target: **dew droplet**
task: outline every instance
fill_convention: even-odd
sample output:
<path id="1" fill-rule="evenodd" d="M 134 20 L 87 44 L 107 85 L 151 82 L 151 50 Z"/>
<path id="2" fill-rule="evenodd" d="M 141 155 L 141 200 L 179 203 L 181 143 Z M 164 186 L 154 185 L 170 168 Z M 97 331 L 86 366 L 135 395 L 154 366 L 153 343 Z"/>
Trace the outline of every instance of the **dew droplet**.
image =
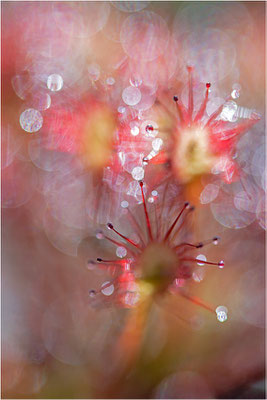
<path id="1" fill-rule="evenodd" d="M 101 291 L 105 296 L 109 296 L 113 294 L 114 290 L 114 285 L 108 281 L 107 281 L 103 283 L 101 287 L 102 287 Z"/>
<path id="2" fill-rule="evenodd" d="M 131 132 L 130 130 L 132 136 L 137 136 L 139 133 L 139 129 L 136 125 L 131 128 Z"/>
<path id="3" fill-rule="evenodd" d="M 96 262 L 92 260 L 88 260 L 87 263 L 87 269 L 89 270 L 93 270 L 95 269 L 97 264 L 96 263 Z"/>
<path id="4" fill-rule="evenodd" d="M 224 322 L 226 321 L 228 317 L 227 318 L 228 309 L 224 306 L 218 306 L 215 311 L 216 311 L 218 321 L 220 322 Z"/>
<path id="5" fill-rule="evenodd" d="M 131 86 L 136 87 L 137 87 L 141 86 L 142 82 L 142 79 L 138 77 L 131 77 L 129 81 Z"/>
<path id="6" fill-rule="evenodd" d="M 119 106 L 118 108 L 118 112 L 122 114 L 126 111 L 126 108 L 123 106 Z"/>
<path id="7" fill-rule="evenodd" d="M 220 238 L 218 237 L 214 237 L 212 241 L 214 245 L 218 245 Z"/>
<path id="8" fill-rule="evenodd" d="M 223 269 L 225 265 L 223 260 L 221 260 L 218 264 L 219 268 L 222 269 Z"/>
<path id="9" fill-rule="evenodd" d="M 121 207 L 124 208 L 128 208 L 129 204 L 126 200 L 123 200 L 121 203 Z"/>
<path id="10" fill-rule="evenodd" d="M 52 74 L 48 76 L 47 81 L 47 85 L 48 89 L 54 92 L 54 91 L 58 91 L 62 89 L 63 85 L 63 78 L 58 74 Z"/>
<path id="11" fill-rule="evenodd" d="M 140 101 L 142 96 L 140 90 L 137 88 L 130 86 L 129 86 L 125 88 L 122 93 L 122 98 L 125 104 L 132 106 L 137 105 Z"/>
<path id="12" fill-rule="evenodd" d="M 96 296 L 96 291 L 94 290 L 89 290 L 89 295 L 92 299 L 93 298 Z"/>
<path id="13" fill-rule="evenodd" d="M 116 255 L 121 258 L 123 258 L 127 255 L 127 251 L 125 247 L 120 246 L 118 247 L 117 247 L 116 251 Z"/>
<path id="14" fill-rule="evenodd" d="M 236 89 L 234 89 L 231 93 L 231 97 L 234 99 L 236 99 L 240 97 L 240 91 Z"/>
<path id="15" fill-rule="evenodd" d="M 206 257 L 204 256 L 206 255 L 201 254 L 197 256 L 196 259 L 202 261 L 207 261 Z M 204 264 L 205 263 L 197 262 L 198 265 L 203 266 Z"/>
<path id="16" fill-rule="evenodd" d="M 115 79 L 112 77 L 108 77 L 106 80 L 107 85 L 110 85 L 111 86 L 115 84 Z"/>
<path id="17" fill-rule="evenodd" d="M 134 179 L 138 181 L 143 179 L 144 177 L 144 169 L 141 167 L 136 167 L 134 168 L 133 169 L 131 174 L 133 178 Z"/>
<path id="18" fill-rule="evenodd" d="M 20 116 L 20 122 L 21 128 L 27 132 L 31 133 L 36 132 L 40 130 L 43 124 L 43 118 L 40 112 L 37 110 L 31 108 L 24 110 Z"/>
<path id="19" fill-rule="evenodd" d="M 99 231 L 96 231 L 96 238 L 100 240 L 102 240 L 104 237 L 104 235 L 102 231 L 101 230 L 97 230 Z"/>

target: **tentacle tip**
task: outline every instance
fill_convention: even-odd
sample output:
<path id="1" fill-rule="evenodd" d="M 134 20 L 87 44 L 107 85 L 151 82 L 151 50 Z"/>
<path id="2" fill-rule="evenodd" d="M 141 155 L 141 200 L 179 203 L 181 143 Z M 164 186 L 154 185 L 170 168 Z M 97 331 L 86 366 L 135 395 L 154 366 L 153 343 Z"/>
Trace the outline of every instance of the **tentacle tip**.
<path id="1" fill-rule="evenodd" d="M 102 262 L 102 259 L 101 258 L 97 258 L 98 263 L 99 262 Z"/>
<path id="2" fill-rule="evenodd" d="M 217 245 L 220 240 L 220 237 L 213 237 L 212 241 L 214 245 Z"/>
<path id="3" fill-rule="evenodd" d="M 222 261 L 218 262 L 218 266 L 220 269 L 224 268 L 225 264 L 224 261 L 220 260 Z"/>
<path id="4" fill-rule="evenodd" d="M 143 186 L 143 181 L 139 181 L 139 184 L 142 189 Z"/>
<path id="5" fill-rule="evenodd" d="M 209 89 L 211 87 L 211 83 L 209 82 L 206 83 L 206 88 Z"/>
<path id="6" fill-rule="evenodd" d="M 145 131 L 153 131 L 154 129 L 154 127 L 150 124 L 148 124 L 145 129 L 147 130 Z"/>
<path id="7" fill-rule="evenodd" d="M 175 95 L 174 94 L 173 99 L 175 102 L 178 102 L 178 97 L 179 96 Z"/>
<path id="8" fill-rule="evenodd" d="M 112 230 L 113 229 L 113 225 L 111 223 L 107 223 L 107 228 Z"/>
<path id="9" fill-rule="evenodd" d="M 201 242 L 197 244 L 196 247 L 197 248 L 202 248 L 204 246 L 203 243 L 202 244 Z"/>
<path id="10" fill-rule="evenodd" d="M 93 290 L 89 290 L 89 296 L 92 298 L 96 296 L 96 291 L 92 289 Z"/>
<path id="11" fill-rule="evenodd" d="M 194 68 L 193 65 L 187 65 L 187 67 L 186 67 L 188 72 L 192 72 L 193 68 Z"/>
<path id="12" fill-rule="evenodd" d="M 190 205 L 190 203 L 189 202 L 185 202 L 184 206 L 185 206 L 186 209 L 189 209 Z"/>

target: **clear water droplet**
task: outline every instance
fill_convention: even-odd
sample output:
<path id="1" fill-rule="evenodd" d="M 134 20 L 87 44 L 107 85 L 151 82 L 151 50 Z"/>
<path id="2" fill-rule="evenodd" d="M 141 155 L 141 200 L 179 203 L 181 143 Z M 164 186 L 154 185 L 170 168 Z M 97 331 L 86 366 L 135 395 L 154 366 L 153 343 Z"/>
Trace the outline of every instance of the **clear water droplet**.
<path id="1" fill-rule="evenodd" d="M 121 258 L 123 258 L 127 255 L 127 251 L 125 247 L 120 246 L 118 247 L 117 247 L 116 251 L 116 255 Z"/>
<path id="2" fill-rule="evenodd" d="M 144 169 L 141 167 L 136 167 L 134 168 L 133 169 L 131 174 L 133 178 L 134 179 L 138 181 L 143 179 L 144 177 Z"/>
<path id="3" fill-rule="evenodd" d="M 196 259 L 202 261 L 207 261 L 206 256 L 202 254 L 201 254 L 197 256 Z M 204 263 L 198 262 L 196 263 L 201 266 L 206 265 Z"/>
<path id="4" fill-rule="evenodd" d="M 31 133 L 36 132 L 40 130 L 43 124 L 43 118 L 41 114 L 38 110 L 32 109 L 30 109 L 32 108 L 24 110 L 20 116 L 20 122 L 21 128 L 27 132 Z"/>
<path id="5" fill-rule="evenodd" d="M 122 99 L 126 105 L 132 106 L 137 105 L 140 101 L 142 96 L 140 90 L 137 88 L 130 86 L 129 86 L 125 88 L 122 93 Z"/>
<path id="6" fill-rule="evenodd" d="M 109 296 L 113 294 L 114 290 L 114 285 L 108 281 L 107 281 L 103 283 L 101 287 L 102 287 L 101 291 L 105 296 Z"/>
<path id="7" fill-rule="evenodd" d="M 48 76 L 47 81 L 47 85 L 48 89 L 54 92 L 54 91 L 58 91 L 62 89 L 63 85 L 63 78 L 58 74 L 52 74 Z"/>

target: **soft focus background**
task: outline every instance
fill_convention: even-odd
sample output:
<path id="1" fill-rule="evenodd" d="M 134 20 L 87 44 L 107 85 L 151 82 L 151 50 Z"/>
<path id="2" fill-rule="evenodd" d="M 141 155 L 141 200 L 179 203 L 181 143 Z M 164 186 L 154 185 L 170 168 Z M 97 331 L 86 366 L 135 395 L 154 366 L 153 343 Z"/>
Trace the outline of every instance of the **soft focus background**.
<path id="1" fill-rule="evenodd" d="M 265 166 L 264 109 L 265 81 L 264 2 L 2 2 L 2 150 L 1 155 L 2 177 L 2 398 L 264 398 L 265 354 L 264 342 L 265 334 Z M 212 82 L 215 99 L 210 105 L 210 110 L 233 90 L 240 90 L 241 96 L 232 104 L 233 114 L 243 119 L 255 110 L 261 114 L 261 120 L 241 138 L 238 144 L 236 157 L 242 173 L 242 184 L 218 184 L 216 177 L 203 179 L 196 215 L 196 241 L 219 235 L 221 245 L 202 251 L 210 260 L 223 259 L 226 265 L 223 271 L 207 267 L 194 284 L 194 294 L 215 305 L 224 304 L 229 309 L 228 321 L 221 325 L 207 312 L 178 298 L 156 305 L 148 320 L 141 356 L 122 384 L 111 387 L 120 360 L 112 351 L 116 339 L 123 328 L 126 312 L 113 306 L 94 309 L 89 304 L 89 290 L 99 286 L 109 278 L 105 273 L 88 267 L 88 259 L 115 255 L 114 247 L 95 237 L 96 230 L 110 219 L 123 226 L 122 202 L 127 201 L 134 208 L 140 199 L 136 186 L 143 173 L 140 162 L 145 154 L 125 151 L 124 173 L 105 170 L 106 190 L 99 190 L 95 170 L 90 161 L 94 153 L 94 142 L 89 142 L 86 154 L 80 152 L 80 141 L 73 140 L 82 130 L 84 120 L 92 121 L 96 112 L 93 104 L 99 104 L 101 119 L 111 122 L 113 113 L 118 112 L 121 120 L 130 113 L 142 123 L 151 119 L 157 92 L 175 87 L 182 91 L 186 81 L 185 64 L 194 63 L 199 83 Z M 137 132 L 135 125 L 130 132 L 134 138 Z M 145 143 L 146 149 L 151 147 L 151 141 Z M 186 322 L 179 320 L 181 314 Z"/>

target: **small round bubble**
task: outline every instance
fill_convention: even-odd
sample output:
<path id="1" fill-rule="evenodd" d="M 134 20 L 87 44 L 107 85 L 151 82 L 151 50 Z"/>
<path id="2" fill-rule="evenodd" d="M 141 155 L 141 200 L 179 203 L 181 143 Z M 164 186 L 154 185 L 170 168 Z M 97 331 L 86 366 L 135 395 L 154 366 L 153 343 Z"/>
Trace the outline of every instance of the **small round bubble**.
<path id="1" fill-rule="evenodd" d="M 20 122 L 21 128 L 27 132 L 31 133 L 36 132 L 40 130 L 43 124 L 43 118 L 41 114 L 38 110 L 32 109 L 28 109 L 24 111 L 23 111 L 21 115 L 20 116 Z"/>
<path id="2" fill-rule="evenodd" d="M 102 287 L 101 291 L 105 296 L 109 296 L 113 294 L 114 290 L 114 285 L 112 284 L 108 281 L 107 281 L 103 283 L 101 287 Z"/>
<path id="3" fill-rule="evenodd" d="M 124 208 L 128 208 L 129 204 L 126 200 L 123 200 L 121 203 L 121 207 Z"/>
<path id="4" fill-rule="evenodd" d="M 104 238 L 104 235 L 102 231 L 100 230 L 99 229 L 96 233 L 96 238 L 100 240 Z"/>
<path id="5" fill-rule="evenodd" d="M 94 270 L 96 267 L 96 262 L 92 260 L 88 260 L 87 263 L 87 269 L 90 270 Z"/>
<path id="6" fill-rule="evenodd" d="M 228 317 L 227 318 L 228 309 L 226 307 L 222 306 L 218 306 L 215 311 L 216 311 L 218 321 L 220 322 L 224 322 L 226 321 Z"/>
<path id="7" fill-rule="evenodd" d="M 206 257 L 204 256 L 206 255 L 201 254 L 197 256 L 196 259 L 201 261 L 199 262 L 197 262 L 197 264 L 202 266 L 205 264 L 200 262 L 203 261 L 207 261 Z"/>
<path id="8" fill-rule="evenodd" d="M 140 101 L 142 96 L 140 91 L 138 88 L 130 86 L 129 86 L 125 88 L 122 93 L 122 99 L 126 105 L 132 106 L 137 105 Z"/>
<path id="9" fill-rule="evenodd" d="M 136 87 L 138 87 L 142 85 L 142 79 L 137 77 L 131 77 L 129 81 L 131 86 Z"/>
<path id="10" fill-rule="evenodd" d="M 137 136 L 139 134 L 139 130 L 138 126 L 134 126 L 130 129 L 132 130 L 130 131 L 132 136 Z"/>
<path id="11" fill-rule="evenodd" d="M 112 77 L 108 77 L 106 80 L 107 85 L 110 85 L 111 86 L 115 84 L 115 79 Z"/>
<path id="12" fill-rule="evenodd" d="M 47 85 L 48 89 L 54 92 L 57 91 L 61 90 L 63 86 L 63 78 L 58 74 L 52 74 L 48 76 L 47 81 Z"/>
<path id="13" fill-rule="evenodd" d="M 236 89 L 234 89 L 233 91 L 232 89 L 231 96 L 233 99 L 236 99 L 240 97 L 240 91 Z"/>
<path id="14" fill-rule="evenodd" d="M 116 250 L 116 254 L 119 258 L 123 258 L 127 255 L 127 251 L 124 247 L 120 246 L 119 247 L 118 246 Z"/>
<path id="15" fill-rule="evenodd" d="M 133 169 L 131 174 L 133 178 L 134 179 L 138 181 L 143 179 L 144 177 L 144 169 L 141 167 L 136 167 L 134 168 Z"/>
<path id="16" fill-rule="evenodd" d="M 126 111 L 125 107 L 123 106 L 119 106 L 118 108 L 118 112 L 122 114 Z"/>

